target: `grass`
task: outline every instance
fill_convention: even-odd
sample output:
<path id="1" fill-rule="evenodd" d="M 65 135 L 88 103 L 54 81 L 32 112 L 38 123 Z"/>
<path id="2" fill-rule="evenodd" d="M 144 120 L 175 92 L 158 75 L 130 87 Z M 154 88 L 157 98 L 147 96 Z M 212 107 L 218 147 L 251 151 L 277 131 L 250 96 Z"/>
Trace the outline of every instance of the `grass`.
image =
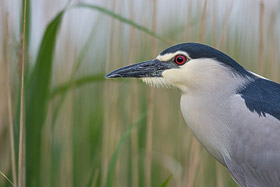
<path id="1" fill-rule="evenodd" d="M 142 114 L 139 118 L 139 119 L 135 124 L 131 125 L 131 126 L 125 133 L 120 140 L 120 141 L 110 160 L 107 176 L 106 183 L 105 187 L 109 187 L 113 186 L 113 181 L 114 173 L 118 158 L 119 153 L 122 146 L 127 139 L 131 134 L 134 129 L 140 125 L 143 124 L 143 118 L 144 120 L 146 115 Z"/>
<path id="2" fill-rule="evenodd" d="M 166 177 L 166 179 L 161 185 L 161 187 L 167 187 L 168 183 L 170 180 L 172 176 L 171 174 L 167 179 Z"/>
<path id="3" fill-rule="evenodd" d="M 3 153 L 0 154 L 0 186 L 81 186 L 212 186 L 236 186 L 223 166 L 215 161 L 190 133 L 180 113 L 179 103 L 180 95 L 177 90 L 159 89 L 152 89 L 135 80 L 105 81 L 104 75 L 114 69 L 129 64 L 153 58 L 162 50 L 170 45 L 184 41 L 195 41 L 205 43 L 218 48 L 230 55 L 248 69 L 252 70 L 276 81 L 280 80 L 277 26 L 278 14 L 263 11 L 269 5 L 263 2 L 258 5 L 259 15 L 254 23 L 246 12 L 253 14 L 256 9 L 247 7 L 246 11 L 239 7 L 240 17 L 235 15 L 233 6 L 239 6 L 233 2 L 228 3 L 224 12 L 220 11 L 218 5 L 210 1 L 185 2 L 179 7 L 163 14 L 161 1 L 149 2 L 150 9 L 134 1 L 126 2 L 123 7 L 118 3 L 99 5 L 81 3 L 73 4 L 58 11 L 46 25 L 36 55 L 30 46 L 35 39 L 31 36 L 31 21 L 37 17 L 31 14 L 32 1 L 24 0 L 26 4 L 26 13 L 20 13 L 22 22 L 21 33 L 25 42 L 25 49 L 18 49 L 16 43 L 21 43 L 14 36 L 15 28 L 4 24 L 0 33 L 0 62 L 7 62 L 8 68 L 0 63 L 0 79 L 8 80 L 8 87 L 2 87 L 4 98 L 0 97 L 0 118 L 4 124 L 0 128 L 0 147 Z M 8 5 L 1 1 L 1 21 L 10 19 L 3 13 L 8 11 Z M 19 72 L 16 61 L 23 60 L 20 64 L 24 66 L 25 75 Z M 99 20 L 91 20 L 91 16 L 97 17 Z M 8 126 L 11 131 L 10 136 L 7 132 Z M 248 28 L 249 23 L 255 25 Z M 83 17 L 86 11 L 88 17 Z M 21 7 L 23 11 L 25 3 Z M 86 26 L 81 23 L 87 22 Z M 18 176 L 14 175 L 23 172 Z M 9 111 L 7 116 L 5 111 Z M 144 15 L 143 10 L 147 11 Z"/>
<path id="4" fill-rule="evenodd" d="M 18 179 L 14 180 L 19 182 L 15 185 L 21 187 L 23 186 L 23 167 L 24 169 L 23 162 L 23 158 L 25 158 L 23 154 L 24 150 L 24 142 L 23 138 L 24 134 L 24 116 L 25 112 L 24 107 L 25 98 L 24 100 L 25 94 L 24 96 L 25 86 L 25 63 L 26 43 L 26 18 L 27 6 L 27 2 L 26 0 L 22 2 L 23 4 L 23 15 L 22 36 L 23 37 L 22 42 L 22 47 L 21 66 L 21 80 L 20 99 L 20 123 L 19 138 L 19 142 L 18 165 Z"/>
<path id="5" fill-rule="evenodd" d="M 15 186 L 13 182 L 1 171 L 0 170 L 0 175 L 4 177 L 3 178 L 7 180 L 12 186 Z"/>
<path id="6" fill-rule="evenodd" d="M 41 133 L 45 120 L 47 112 L 48 102 L 48 96 L 50 88 L 50 83 L 52 72 L 52 65 L 55 46 L 57 34 L 61 23 L 64 11 L 61 11 L 49 25 L 46 30 L 41 43 L 36 62 L 35 66 L 27 86 L 26 91 L 27 96 L 26 99 L 26 165 L 26 186 L 40 186 L 41 150 L 40 151 L 41 143 Z"/>

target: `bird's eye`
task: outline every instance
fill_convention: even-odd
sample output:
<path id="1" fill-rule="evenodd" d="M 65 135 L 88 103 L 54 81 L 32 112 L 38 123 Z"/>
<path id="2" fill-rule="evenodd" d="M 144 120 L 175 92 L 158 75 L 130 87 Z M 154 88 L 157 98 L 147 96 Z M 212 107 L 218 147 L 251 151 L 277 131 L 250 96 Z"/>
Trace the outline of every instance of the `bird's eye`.
<path id="1" fill-rule="evenodd" d="M 174 60 L 175 63 L 179 65 L 182 65 L 186 63 L 187 59 L 184 55 L 177 55 Z"/>

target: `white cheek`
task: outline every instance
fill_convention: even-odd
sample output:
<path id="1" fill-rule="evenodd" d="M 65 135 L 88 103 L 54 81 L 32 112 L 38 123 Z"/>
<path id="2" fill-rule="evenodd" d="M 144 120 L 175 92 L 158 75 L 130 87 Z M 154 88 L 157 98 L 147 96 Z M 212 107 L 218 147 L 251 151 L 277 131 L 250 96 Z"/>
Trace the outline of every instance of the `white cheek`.
<path id="1" fill-rule="evenodd" d="M 177 87 L 178 88 L 182 91 L 183 91 L 188 88 L 187 87 L 186 83 L 187 81 L 187 77 L 185 76 L 187 72 L 183 69 L 177 68 L 179 69 L 174 69 L 166 70 L 162 73 L 162 77 L 166 80 L 167 80 L 171 83 L 173 87 Z"/>
<path id="2" fill-rule="evenodd" d="M 184 72 L 181 72 L 181 69 L 168 69 L 170 70 L 166 70 L 162 73 L 162 77 L 173 82 L 181 82 L 181 78 L 183 78 L 183 76 L 179 74 L 181 74 Z"/>

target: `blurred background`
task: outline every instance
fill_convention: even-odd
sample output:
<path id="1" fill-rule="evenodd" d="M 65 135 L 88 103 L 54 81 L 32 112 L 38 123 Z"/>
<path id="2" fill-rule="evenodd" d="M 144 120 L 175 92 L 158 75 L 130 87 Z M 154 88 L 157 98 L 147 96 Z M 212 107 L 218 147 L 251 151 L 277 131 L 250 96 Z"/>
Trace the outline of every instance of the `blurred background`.
<path id="1" fill-rule="evenodd" d="M 276 0 L 184 0 L 82 0 L 78 1 L 56 0 L 26 0 L 26 16 L 24 16 L 24 8 L 25 0 L 1 0 L 0 5 L 0 159 L 0 186 L 34 186 L 65 186 L 69 187 L 86 186 L 115 186 L 120 187 L 131 186 L 135 187 L 166 186 L 210 187 L 237 186 L 230 177 L 226 169 L 213 159 L 208 153 L 193 137 L 182 118 L 179 105 L 180 93 L 176 89 L 151 88 L 136 80 L 104 80 L 104 75 L 119 67 L 154 58 L 163 50 L 172 45 L 189 41 L 204 43 L 219 49 L 232 57 L 246 68 L 275 81 L 280 82 L 279 50 L 280 46 L 280 2 Z M 20 106 L 21 100 L 21 73 L 24 60 L 24 80 L 23 111 Z M 23 123 L 23 130 L 19 129 Z"/>

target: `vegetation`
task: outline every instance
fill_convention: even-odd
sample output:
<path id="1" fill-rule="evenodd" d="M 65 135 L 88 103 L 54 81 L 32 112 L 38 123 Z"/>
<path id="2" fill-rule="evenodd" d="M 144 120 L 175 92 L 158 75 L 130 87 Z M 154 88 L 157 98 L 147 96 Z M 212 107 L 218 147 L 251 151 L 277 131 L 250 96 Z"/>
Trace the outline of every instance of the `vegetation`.
<path id="1" fill-rule="evenodd" d="M 60 10 L 53 4 L 49 6 L 57 11 L 41 33 L 41 42 L 33 49 L 35 38 L 31 33 L 38 32 L 38 28 L 31 26 L 32 21 L 39 18 L 32 14 L 33 0 L 23 0 L 19 11 L 20 28 L 11 18 L 15 16 L 10 12 L 11 6 L 8 1 L 0 1 L 0 79 L 1 83 L 0 96 L 0 186 L 26 186 L 30 187 L 45 186 L 102 186 L 131 186 L 135 187 L 148 186 L 236 186 L 226 169 L 214 160 L 204 148 L 195 140 L 182 118 L 179 107 L 180 93 L 173 89 L 151 88 L 136 80 L 104 80 L 104 75 L 118 67 L 154 58 L 160 51 L 173 44 L 190 41 L 205 43 L 224 51 L 248 69 L 279 82 L 280 78 L 279 59 L 279 37 L 277 33 L 279 25 L 279 16 L 277 6 L 267 2 L 252 2 L 244 5 L 233 0 L 226 3 L 206 0 L 179 2 L 183 4 L 175 8 L 155 0 L 141 4 L 137 1 L 115 2 L 101 6 L 95 4 L 77 3 L 66 5 Z"/>

